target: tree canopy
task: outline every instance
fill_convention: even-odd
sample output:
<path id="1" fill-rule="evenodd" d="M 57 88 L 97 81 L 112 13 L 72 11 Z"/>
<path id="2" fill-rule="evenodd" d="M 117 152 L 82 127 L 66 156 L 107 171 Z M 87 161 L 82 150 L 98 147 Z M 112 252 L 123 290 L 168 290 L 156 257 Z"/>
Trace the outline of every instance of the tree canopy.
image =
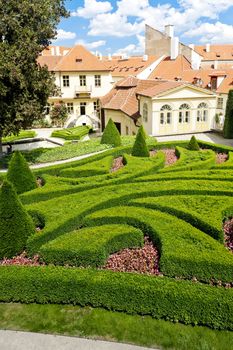
<path id="1" fill-rule="evenodd" d="M 233 137 L 233 89 L 231 90 L 230 90 L 228 94 L 228 98 L 226 108 L 225 119 L 224 123 L 223 134 L 225 138 L 232 139 Z"/>
<path id="2" fill-rule="evenodd" d="M 37 62 L 38 55 L 52 42 L 50 41 L 56 37 L 56 28 L 61 18 L 68 16 L 67 12 L 64 5 L 64 0 L 6 0 L 0 0 L 0 153 L 1 151 L 1 138 L 11 133 L 17 134 L 21 128 L 25 128 L 31 125 L 34 120 L 41 118 L 45 106 L 48 98 L 55 90 L 54 77 L 48 71 L 47 67 L 40 67 Z"/>

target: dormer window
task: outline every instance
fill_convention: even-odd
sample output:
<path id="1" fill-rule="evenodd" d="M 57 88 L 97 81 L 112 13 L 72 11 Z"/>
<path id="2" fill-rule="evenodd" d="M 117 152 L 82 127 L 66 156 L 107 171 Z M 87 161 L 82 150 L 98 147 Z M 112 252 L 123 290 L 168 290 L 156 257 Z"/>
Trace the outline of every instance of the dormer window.
<path id="1" fill-rule="evenodd" d="M 82 59 L 80 58 L 76 58 L 76 63 L 81 63 L 82 61 Z"/>

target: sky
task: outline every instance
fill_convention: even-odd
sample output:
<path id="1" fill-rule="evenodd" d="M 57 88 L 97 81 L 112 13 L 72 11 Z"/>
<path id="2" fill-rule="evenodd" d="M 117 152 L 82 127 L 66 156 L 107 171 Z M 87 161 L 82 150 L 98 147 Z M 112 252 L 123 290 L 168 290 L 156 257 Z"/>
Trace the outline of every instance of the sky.
<path id="1" fill-rule="evenodd" d="M 145 42 L 144 37 L 145 23 L 159 30 L 163 31 L 165 25 L 172 24 L 175 26 L 175 35 L 179 37 L 181 41 L 186 44 L 225 43 L 233 43 L 233 0 L 150 0 L 66 0 L 66 7 L 70 12 L 70 17 L 61 21 L 58 27 L 58 34 L 54 44 L 70 47 L 76 44 L 81 44 L 91 51 L 105 54 L 125 54 L 132 55 L 143 54 Z"/>

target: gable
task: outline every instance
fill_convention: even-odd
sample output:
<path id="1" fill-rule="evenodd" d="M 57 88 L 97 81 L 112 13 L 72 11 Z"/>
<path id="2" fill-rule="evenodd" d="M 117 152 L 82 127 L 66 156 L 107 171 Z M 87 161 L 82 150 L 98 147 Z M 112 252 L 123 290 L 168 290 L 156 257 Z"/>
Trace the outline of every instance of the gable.
<path id="1" fill-rule="evenodd" d="M 205 98 L 209 97 L 211 98 L 215 98 L 215 94 L 214 94 L 210 91 L 189 86 L 190 85 L 184 85 L 180 87 L 173 90 L 167 91 L 155 97 L 157 99 L 162 98 L 171 99 L 190 98 Z"/>

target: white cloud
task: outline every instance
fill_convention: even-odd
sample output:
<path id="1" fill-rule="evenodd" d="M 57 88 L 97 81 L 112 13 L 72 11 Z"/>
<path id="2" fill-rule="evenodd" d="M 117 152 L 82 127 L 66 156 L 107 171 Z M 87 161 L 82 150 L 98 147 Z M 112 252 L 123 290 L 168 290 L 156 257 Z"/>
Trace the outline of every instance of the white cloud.
<path id="1" fill-rule="evenodd" d="M 145 51 L 145 37 L 141 35 L 137 35 L 138 43 L 136 44 L 131 44 L 125 47 L 118 50 L 113 54 L 116 55 L 123 55 L 125 54 L 129 56 L 136 55 L 143 55 Z"/>
<path id="2" fill-rule="evenodd" d="M 218 19 L 220 13 L 230 8 L 233 4 L 233 0 L 178 0 L 179 8 L 172 7 L 169 3 L 162 5 L 159 4 L 152 6 L 149 0 L 119 0 L 117 3 L 117 8 L 115 12 L 112 12 L 109 7 L 108 11 L 99 13 L 95 10 L 95 16 L 90 19 L 88 34 L 94 36 L 106 36 L 121 37 L 138 35 L 144 33 L 145 24 L 148 24 L 160 30 L 162 30 L 166 24 L 174 24 L 177 33 L 179 34 L 192 28 L 194 29 L 202 23 L 204 18 Z M 105 1 L 101 4 L 108 3 L 108 2 Z"/>
<path id="3" fill-rule="evenodd" d="M 231 25 L 224 24 L 220 22 L 216 22 L 215 24 L 209 23 L 203 23 L 201 24 L 197 27 L 188 31 L 183 34 L 187 37 L 200 37 L 200 42 L 205 43 L 232 43 L 233 33 L 233 26 Z"/>
<path id="4" fill-rule="evenodd" d="M 76 37 L 76 33 L 63 30 L 64 29 L 58 29 L 57 32 L 56 40 L 64 40 L 75 39 Z"/>
<path id="5" fill-rule="evenodd" d="M 103 1 L 89 0 L 85 0 L 84 3 L 84 7 L 79 7 L 76 12 L 72 12 L 71 15 L 73 16 L 77 16 L 89 19 L 94 17 L 98 14 L 101 14 L 109 12 L 112 10 L 112 6 L 110 2 L 108 1 Z"/>
<path id="6" fill-rule="evenodd" d="M 93 50 L 105 45 L 106 43 L 106 41 L 105 40 L 101 40 L 93 42 L 87 42 L 83 40 L 79 40 L 74 44 L 78 45 L 82 45 L 83 46 L 89 50 Z"/>

